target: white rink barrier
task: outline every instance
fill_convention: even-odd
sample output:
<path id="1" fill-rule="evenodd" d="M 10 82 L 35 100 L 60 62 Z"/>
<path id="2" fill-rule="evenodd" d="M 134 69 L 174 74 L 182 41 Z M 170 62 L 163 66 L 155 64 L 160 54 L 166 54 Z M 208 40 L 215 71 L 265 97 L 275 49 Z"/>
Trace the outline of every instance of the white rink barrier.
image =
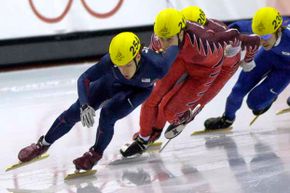
<path id="1" fill-rule="evenodd" d="M 156 14 L 162 9 L 168 7 L 173 7 L 181 9 L 189 5 L 197 5 L 204 9 L 208 17 L 224 20 L 236 20 L 240 19 L 251 18 L 254 12 L 260 7 L 268 5 L 274 6 L 281 9 L 282 14 L 286 14 L 290 15 L 290 6 L 285 4 L 289 0 L 237 0 L 233 1 L 229 0 L 21 0 L 1 1 L 0 11 L 1 17 L 1 21 L 0 40 L 27 37 L 54 35 L 59 34 L 73 32 L 92 31 L 116 29 L 126 27 L 134 27 L 152 25 Z"/>

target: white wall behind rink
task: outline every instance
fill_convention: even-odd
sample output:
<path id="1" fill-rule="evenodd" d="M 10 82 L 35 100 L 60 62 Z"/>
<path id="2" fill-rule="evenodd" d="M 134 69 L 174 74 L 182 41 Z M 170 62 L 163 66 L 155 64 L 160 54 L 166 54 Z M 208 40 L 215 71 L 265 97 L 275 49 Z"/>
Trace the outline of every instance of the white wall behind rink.
<path id="1" fill-rule="evenodd" d="M 0 33 L 0 39 L 8 39 L 58 34 L 63 33 L 84 31 L 114 29 L 119 28 L 140 26 L 153 24 L 155 16 L 161 9 L 168 7 L 173 7 L 181 9 L 189 5 L 199 5 L 206 13 L 209 17 L 224 20 L 234 20 L 238 19 L 251 18 L 254 12 L 260 7 L 266 6 L 268 0 L 12 0 L 1 1 L 0 10 L 0 24 L 1 28 Z"/>

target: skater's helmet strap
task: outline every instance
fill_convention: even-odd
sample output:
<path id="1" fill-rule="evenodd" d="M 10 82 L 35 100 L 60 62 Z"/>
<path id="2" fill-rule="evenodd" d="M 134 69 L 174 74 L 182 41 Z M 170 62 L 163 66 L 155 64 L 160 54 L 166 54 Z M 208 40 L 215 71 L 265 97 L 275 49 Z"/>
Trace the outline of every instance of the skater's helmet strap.
<path id="1" fill-rule="evenodd" d="M 281 26 L 283 22 L 283 19 L 280 14 L 278 10 L 272 7 L 262 7 L 264 8 L 260 8 L 255 14 L 252 20 L 252 31 L 256 34 L 262 36 L 275 33 Z"/>
<path id="2" fill-rule="evenodd" d="M 122 32 L 115 36 L 112 40 L 109 47 L 109 52 L 111 60 L 116 66 L 124 66 L 134 59 L 139 52 L 141 47 L 140 41 L 138 37 L 134 33 L 130 32 Z"/>
<path id="3" fill-rule="evenodd" d="M 196 22 L 202 25 L 205 25 L 206 21 L 206 16 L 204 12 L 200 7 L 196 6 L 189 6 L 185 8 L 181 11 L 186 20 L 193 22 Z"/>
<path id="4" fill-rule="evenodd" d="M 177 34 L 181 32 L 181 30 L 185 28 L 185 19 L 181 12 L 175 9 L 171 8 L 167 8 L 159 12 L 157 16 L 156 17 L 154 25 L 154 32 L 158 37 L 165 38 L 170 38 Z"/>

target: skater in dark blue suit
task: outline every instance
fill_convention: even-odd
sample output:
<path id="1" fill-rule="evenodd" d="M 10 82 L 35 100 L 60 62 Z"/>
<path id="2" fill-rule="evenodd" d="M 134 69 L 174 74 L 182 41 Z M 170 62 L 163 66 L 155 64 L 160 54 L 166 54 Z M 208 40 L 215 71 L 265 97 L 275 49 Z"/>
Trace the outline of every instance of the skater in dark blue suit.
<path id="1" fill-rule="evenodd" d="M 81 75 L 78 80 L 78 100 L 59 116 L 52 125 L 47 134 L 41 137 L 38 142 L 22 149 L 19 153 L 18 157 L 20 161 L 26 162 L 46 152 L 50 145 L 71 130 L 71 129 L 77 122 L 81 121 L 83 126 L 92 127 L 94 123 L 95 110 L 101 108 L 99 123 L 97 131 L 95 144 L 82 156 L 73 161 L 77 169 L 89 170 L 101 159 L 104 151 L 112 139 L 114 132 L 114 126 L 117 121 L 130 113 L 148 97 L 152 90 L 155 81 L 163 77 L 168 71 L 175 59 L 179 51 L 178 44 L 178 35 L 170 40 L 170 46 L 165 53 L 157 53 L 152 50 L 146 48 L 142 49 L 139 38 L 134 34 L 130 32 L 123 32 L 114 37 L 110 44 L 109 53 L 102 57 L 100 61 L 94 65 Z"/>
<path id="2" fill-rule="evenodd" d="M 227 128 L 233 124 L 237 110 L 241 107 L 243 99 L 247 94 L 247 105 L 252 111 L 254 115 L 258 115 L 262 114 L 268 110 L 281 92 L 287 87 L 290 81 L 290 28 L 282 25 L 283 19 L 275 8 L 266 7 L 258 10 L 253 18 L 252 22 L 246 21 L 242 21 L 232 24 L 231 26 L 238 29 L 242 32 L 251 33 L 251 31 L 260 36 L 262 47 L 255 56 L 253 63 L 247 66 L 245 66 L 231 92 L 227 99 L 225 111 L 222 117 L 210 118 L 205 121 L 205 128 L 209 130 Z"/>

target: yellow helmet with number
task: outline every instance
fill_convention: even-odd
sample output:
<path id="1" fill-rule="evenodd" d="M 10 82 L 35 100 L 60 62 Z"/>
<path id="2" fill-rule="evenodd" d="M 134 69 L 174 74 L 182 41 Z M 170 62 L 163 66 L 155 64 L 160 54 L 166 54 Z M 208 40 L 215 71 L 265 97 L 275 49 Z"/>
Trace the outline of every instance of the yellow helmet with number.
<path id="1" fill-rule="evenodd" d="M 185 8 L 181 11 L 185 18 L 185 19 L 189 21 L 196 22 L 202 25 L 205 25 L 206 21 L 206 16 L 204 12 L 200 7 L 196 6 L 189 6 Z"/>
<path id="2" fill-rule="evenodd" d="M 133 60 L 138 53 L 141 47 L 140 41 L 138 37 L 134 33 L 130 32 L 122 32 L 115 36 L 112 40 L 109 47 L 109 54 L 112 62 L 117 66 L 124 66 L 128 64 L 131 60 Z"/>
<path id="3" fill-rule="evenodd" d="M 281 27 L 283 20 L 278 10 L 272 7 L 263 7 L 265 8 L 260 8 L 255 14 L 252 20 L 252 31 L 256 34 L 260 35 L 261 36 L 274 33 Z"/>
<path id="4" fill-rule="evenodd" d="M 165 38 L 169 38 L 179 33 L 184 27 L 185 29 L 185 19 L 180 11 L 177 10 L 172 8 L 168 8 L 159 12 L 157 16 L 156 17 L 154 25 L 154 30 L 155 34 L 159 37 Z"/>

